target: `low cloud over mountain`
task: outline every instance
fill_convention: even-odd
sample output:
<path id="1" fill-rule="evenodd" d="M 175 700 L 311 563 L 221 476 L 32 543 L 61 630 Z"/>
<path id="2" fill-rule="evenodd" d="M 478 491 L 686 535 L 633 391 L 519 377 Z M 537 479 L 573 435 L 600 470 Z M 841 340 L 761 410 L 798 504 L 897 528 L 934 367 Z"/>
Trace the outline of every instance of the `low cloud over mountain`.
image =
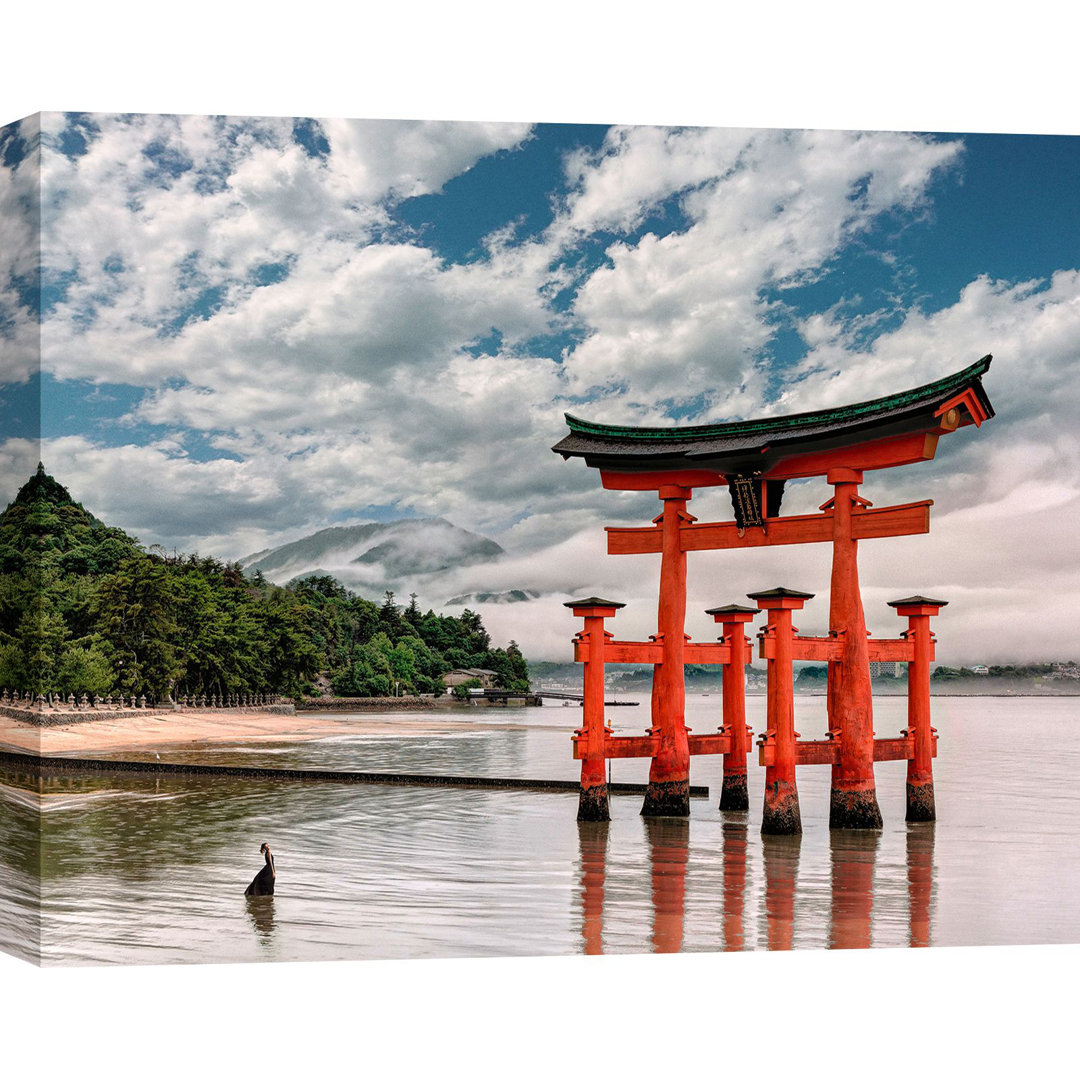
<path id="1" fill-rule="evenodd" d="M 440 577 L 461 568 L 494 562 L 506 554 L 500 544 L 458 527 L 439 517 L 323 529 L 297 541 L 255 553 L 240 561 L 249 575 L 259 571 L 278 584 L 313 574 L 329 574 L 363 595 L 376 596 L 384 589 L 421 592 L 427 602 L 445 598 L 446 589 L 438 584 Z"/>

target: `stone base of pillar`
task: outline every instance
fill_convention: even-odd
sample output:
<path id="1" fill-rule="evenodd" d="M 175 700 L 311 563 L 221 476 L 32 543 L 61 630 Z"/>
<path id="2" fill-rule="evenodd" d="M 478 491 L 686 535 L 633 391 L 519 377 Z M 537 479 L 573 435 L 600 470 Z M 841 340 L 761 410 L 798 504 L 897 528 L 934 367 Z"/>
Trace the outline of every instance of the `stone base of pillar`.
<path id="1" fill-rule="evenodd" d="M 605 822 L 610 821 L 609 801 L 607 785 L 603 784 L 580 789 L 577 821 Z"/>
<path id="2" fill-rule="evenodd" d="M 801 816 L 797 790 L 794 784 L 778 781 L 773 786 L 766 786 L 761 832 L 768 835 L 789 835 L 802 833 Z"/>
<path id="3" fill-rule="evenodd" d="M 686 817 L 690 816 L 689 791 L 689 779 L 684 780 L 663 782 L 651 781 L 648 785 L 641 811 L 641 816 L 652 817 Z"/>
<path id="4" fill-rule="evenodd" d="M 723 774 L 722 790 L 719 806 L 720 811 L 749 811 L 749 802 L 746 772 Z"/>
<path id="5" fill-rule="evenodd" d="M 876 792 L 873 781 L 863 782 L 856 788 L 833 787 L 831 791 L 830 806 L 830 829 L 882 829 L 883 821 L 876 797 Z"/>
<path id="6" fill-rule="evenodd" d="M 931 822 L 936 820 L 936 812 L 934 788 L 933 780 L 916 783 L 908 782 L 906 786 L 906 822 Z"/>

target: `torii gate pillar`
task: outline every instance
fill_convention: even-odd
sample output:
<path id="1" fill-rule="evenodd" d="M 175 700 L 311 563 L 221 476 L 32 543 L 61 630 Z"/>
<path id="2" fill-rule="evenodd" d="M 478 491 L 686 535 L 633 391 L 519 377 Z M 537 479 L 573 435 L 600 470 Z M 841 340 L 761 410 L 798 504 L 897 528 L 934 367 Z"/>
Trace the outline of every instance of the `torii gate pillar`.
<path id="1" fill-rule="evenodd" d="M 906 822 L 935 821 L 936 809 L 932 765 L 934 730 L 931 725 L 930 706 L 930 666 L 933 637 L 929 623 L 948 602 L 920 596 L 914 596 L 889 603 L 900 617 L 908 617 L 909 625 L 904 637 L 913 642 L 913 658 L 908 666 L 908 732 L 914 735 L 916 753 L 908 760 L 906 793 Z"/>
<path id="2" fill-rule="evenodd" d="M 747 755 L 750 749 L 750 730 L 745 721 L 745 657 L 748 647 L 745 634 L 745 625 L 751 622 L 757 613 L 756 609 L 735 605 L 706 610 L 723 629 L 722 641 L 731 648 L 731 661 L 724 669 L 722 677 L 723 729 L 732 739 L 732 750 L 724 755 L 722 790 L 719 809 L 723 811 L 749 811 L 749 797 L 747 785 Z"/>
<path id="3" fill-rule="evenodd" d="M 798 736 L 794 728 L 793 672 L 793 639 L 792 612 L 802 608 L 806 600 L 814 598 L 811 594 L 781 587 L 747 595 L 757 602 L 759 608 L 768 612 L 768 625 L 763 633 L 771 636 L 774 647 L 772 658 L 768 660 L 767 707 L 767 729 L 761 741 L 773 745 L 772 761 L 766 766 L 766 782 L 761 832 L 765 834 L 780 835 L 801 833 L 801 815 L 796 783 L 796 740 Z"/>
<path id="4" fill-rule="evenodd" d="M 584 628 L 576 639 L 589 647 L 588 659 L 584 664 L 583 687 L 583 724 L 580 734 L 584 739 L 579 798 L 578 821 L 610 821 L 608 789 L 605 776 L 605 758 L 604 743 L 607 733 L 604 718 L 604 695 L 605 667 L 603 658 L 605 637 L 604 620 L 613 616 L 624 604 L 595 597 L 566 603 L 575 615 L 584 619 Z"/>
<path id="5" fill-rule="evenodd" d="M 653 759 L 641 814 L 648 817 L 689 817 L 689 751 L 685 715 L 684 659 L 686 598 L 686 551 L 682 548 L 680 528 L 694 520 L 685 508 L 693 490 L 677 484 L 663 484 L 658 493 L 665 509 L 657 521 L 662 530 L 661 562 L 658 613 L 658 634 L 663 650 L 663 663 L 656 666 L 653 677 L 651 734 L 660 735 L 660 749 Z"/>
<path id="6" fill-rule="evenodd" d="M 872 692 L 866 626 L 859 585 L 857 562 L 857 542 L 852 531 L 852 510 L 869 505 L 857 492 L 863 471 L 849 468 L 832 468 L 826 478 L 834 488 L 834 498 L 824 505 L 833 509 L 833 555 L 830 594 L 830 629 L 843 643 L 842 658 L 829 664 L 827 703 L 830 729 L 840 741 L 840 763 L 833 767 L 830 807 L 830 828 L 882 828 L 883 822 L 877 800 L 873 766 L 873 739 Z"/>

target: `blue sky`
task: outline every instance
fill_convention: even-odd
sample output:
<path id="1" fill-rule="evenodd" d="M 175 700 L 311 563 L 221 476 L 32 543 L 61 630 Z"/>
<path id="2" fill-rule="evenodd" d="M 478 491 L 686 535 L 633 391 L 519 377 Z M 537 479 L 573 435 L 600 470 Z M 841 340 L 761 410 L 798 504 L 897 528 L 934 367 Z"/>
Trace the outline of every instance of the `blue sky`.
<path id="1" fill-rule="evenodd" d="M 1080 344 L 1080 139 L 1073 137 L 243 118 L 49 113 L 5 130 L 0 142 L 0 198 L 6 266 L 0 290 L 7 498 L 37 455 L 95 513 L 152 543 L 235 558 L 336 523 L 438 515 L 499 540 L 511 557 L 482 581 L 454 580 L 452 589 L 533 588 L 555 598 L 584 587 L 653 604 L 649 574 L 603 554 L 603 523 L 647 521 L 656 512 L 648 497 L 604 494 L 586 468 L 551 455 L 567 410 L 593 419 L 645 424 L 696 423 L 843 404 L 921 384 L 995 354 L 986 386 L 1000 414 L 989 426 L 945 439 L 935 463 L 873 476 L 864 493 L 876 501 L 935 498 L 934 557 L 923 538 L 864 546 L 864 581 L 874 602 L 908 590 L 959 596 L 952 623 L 976 659 L 989 655 L 997 626 L 988 611 L 1023 612 L 1047 627 L 1038 598 L 1048 579 L 1068 598 L 1077 588 L 1061 568 L 1029 553 L 1032 528 L 1050 551 L 1071 550 L 1078 503 L 1077 366 Z M 821 552 L 748 557 L 732 569 L 709 553 L 692 584 L 708 607 L 773 582 L 820 591 Z M 538 652 L 557 653 L 565 632 L 508 623 L 505 630 Z M 793 486 L 786 509 L 810 510 L 826 496 L 811 484 Z M 32 204 L 40 197 L 43 267 L 37 290 Z M 691 508 L 702 518 L 726 516 L 722 501 L 704 492 Z M 1060 650 L 1049 630 L 1029 645 L 1034 654 Z"/>

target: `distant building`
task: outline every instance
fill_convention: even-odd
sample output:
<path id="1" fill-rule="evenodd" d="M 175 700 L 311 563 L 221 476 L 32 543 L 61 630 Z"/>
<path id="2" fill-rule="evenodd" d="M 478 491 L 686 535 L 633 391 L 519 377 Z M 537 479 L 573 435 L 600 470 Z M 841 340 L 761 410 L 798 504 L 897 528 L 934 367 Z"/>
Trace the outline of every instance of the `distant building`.
<path id="1" fill-rule="evenodd" d="M 903 673 L 904 664 L 900 662 L 876 661 L 870 661 L 870 670 L 871 678 L 883 677 L 900 678 Z"/>
<path id="2" fill-rule="evenodd" d="M 471 680 L 478 680 L 484 688 L 494 687 L 497 677 L 497 673 L 488 669 L 455 669 L 443 676 L 444 686 L 451 687 L 460 685 Z"/>

